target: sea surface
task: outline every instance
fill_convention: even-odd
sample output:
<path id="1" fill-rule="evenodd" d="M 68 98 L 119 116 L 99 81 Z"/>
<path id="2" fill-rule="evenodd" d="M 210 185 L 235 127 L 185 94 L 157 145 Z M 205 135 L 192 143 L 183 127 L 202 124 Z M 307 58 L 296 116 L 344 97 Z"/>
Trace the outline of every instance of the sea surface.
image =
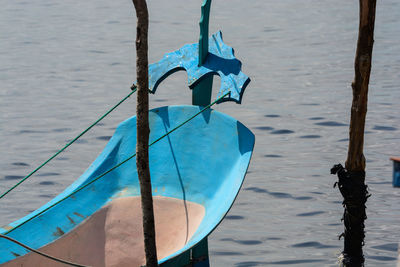
<path id="1" fill-rule="evenodd" d="M 225 43 L 235 48 L 236 56 L 243 62 L 243 70 L 252 80 L 245 92 L 242 105 L 229 102 L 214 107 L 238 119 L 256 134 L 256 146 L 246 179 L 233 207 L 223 222 L 208 239 L 212 266 L 337 266 L 337 257 L 343 247 L 337 236 L 342 232 L 342 199 L 338 190 L 332 187 L 337 178 L 330 174 L 331 165 L 345 162 L 347 153 L 349 116 L 352 96 L 351 83 L 354 76 L 353 66 L 358 30 L 358 1 L 298 0 L 275 1 L 267 0 L 214 0 L 211 7 L 210 33 L 222 30 Z M 43 162 L 129 92 L 131 83 L 135 80 L 135 13 L 131 1 L 78 0 L 2 0 L 0 13 L 0 192 L 4 191 Z M 364 150 L 367 161 L 367 181 L 371 195 L 367 203 L 366 239 L 364 250 L 367 266 L 395 266 L 400 235 L 400 188 L 392 188 L 392 163 L 389 156 L 400 156 L 400 2 L 396 0 L 378 1 L 376 18 L 375 37 Z M 0 224 L 6 224 L 36 209 L 51 199 L 79 177 L 100 152 L 118 124 L 135 113 L 135 97 L 132 97 L 84 137 L 13 192 L 0 201 Z M 184 44 L 198 42 L 201 0 L 152 0 L 148 2 L 150 15 L 149 57 L 151 62 L 159 60 L 164 53 L 176 50 Z M 152 107 L 177 104 L 190 104 L 191 96 L 185 72 L 178 72 L 165 80 L 150 99 Z M 215 76 L 213 98 L 217 93 L 221 79 Z"/>

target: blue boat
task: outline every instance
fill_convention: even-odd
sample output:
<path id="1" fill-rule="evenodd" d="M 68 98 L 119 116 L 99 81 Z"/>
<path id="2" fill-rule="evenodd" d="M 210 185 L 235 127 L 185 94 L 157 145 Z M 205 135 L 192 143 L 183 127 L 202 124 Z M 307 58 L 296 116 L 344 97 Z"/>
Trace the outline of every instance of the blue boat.
<path id="1" fill-rule="evenodd" d="M 233 49 L 223 43 L 222 35 L 219 31 L 208 40 L 208 16 L 210 1 L 203 1 L 203 25 L 207 25 L 207 35 L 200 39 L 200 43 L 186 45 L 179 50 L 165 55 L 161 61 L 149 66 L 149 89 L 154 93 L 162 80 L 174 72 L 183 69 L 187 71 L 189 86 L 193 91 L 193 105 L 164 106 L 149 111 L 150 137 L 149 159 L 155 211 L 157 248 L 160 266 L 209 266 L 207 238 L 223 219 L 233 204 L 243 182 L 251 157 L 255 140 L 254 134 L 239 121 L 218 111 L 211 109 L 212 105 L 228 101 L 241 102 L 244 90 L 250 80 L 241 71 L 241 62 L 234 57 Z M 30 251 L 26 246 L 57 258 L 74 263 L 78 266 L 139 266 L 144 264 L 143 239 L 141 231 L 140 193 L 134 153 L 136 145 L 136 117 L 131 117 L 120 124 L 103 151 L 86 171 L 62 193 L 42 207 L 21 219 L 0 228 L 0 233 L 4 238 L 0 238 L 0 266 L 62 266 L 66 265 Z M 221 77 L 221 88 L 216 101 L 211 103 L 211 89 L 212 77 L 215 73 Z M 207 51 L 203 59 L 199 51 L 203 51 L 204 41 Z"/>

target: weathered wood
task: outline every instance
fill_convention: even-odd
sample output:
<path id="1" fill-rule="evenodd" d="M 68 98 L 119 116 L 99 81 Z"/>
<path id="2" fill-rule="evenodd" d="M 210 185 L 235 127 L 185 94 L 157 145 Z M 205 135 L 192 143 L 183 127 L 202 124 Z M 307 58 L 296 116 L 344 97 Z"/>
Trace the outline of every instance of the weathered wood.
<path id="1" fill-rule="evenodd" d="M 339 176 L 339 188 L 344 198 L 343 202 L 345 209 L 343 219 L 345 228 L 344 235 L 344 249 L 341 258 L 341 266 L 352 267 L 364 266 L 364 259 L 362 247 L 364 242 L 364 222 L 366 218 L 365 206 L 368 196 L 367 187 L 365 184 L 365 158 L 363 152 L 365 120 L 367 111 L 368 91 L 369 80 L 370 78 L 374 31 L 376 0 L 359 0 L 359 32 L 354 66 L 355 72 L 354 80 L 352 83 L 353 99 L 352 103 L 349 136 L 349 144 L 345 170 Z"/>
<path id="2" fill-rule="evenodd" d="M 353 95 L 353 99 L 351 111 L 350 130 L 348 153 L 346 164 L 346 169 L 349 171 L 365 171 L 365 159 L 363 153 L 364 136 L 365 120 L 367 111 L 368 89 L 371 67 L 372 54 L 375 16 L 376 4 L 376 0 L 359 0 L 360 9 L 359 32 L 354 66 L 355 70 L 355 76 L 352 85 Z"/>
<path id="3" fill-rule="evenodd" d="M 136 10 L 137 22 L 136 51 L 137 57 L 136 61 L 137 83 L 138 88 L 137 93 L 137 130 L 136 161 L 137 168 L 140 186 L 143 221 L 144 242 L 146 259 L 146 266 L 151 267 L 158 266 L 155 238 L 154 213 L 153 208 L 152 191 L 149 167 L 148 148 L 149 133 L 148 110 L 149 105 L 148 94 L 149 83 L 148 78 L 148 12 L 147 5 L 145 0 L 132 0 Z"/>

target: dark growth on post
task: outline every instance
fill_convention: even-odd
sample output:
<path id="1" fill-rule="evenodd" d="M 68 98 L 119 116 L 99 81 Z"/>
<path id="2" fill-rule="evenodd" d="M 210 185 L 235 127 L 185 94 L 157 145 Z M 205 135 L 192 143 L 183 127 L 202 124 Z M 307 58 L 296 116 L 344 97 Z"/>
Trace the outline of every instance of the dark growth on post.
<path id="1" fill-rule="evenodd" d="M 147 5 L 145 0 L 132 0 L 136 10 L 137 22 L 136 51 L 137 57 L 136 63 L 137 81 L 137 131 L 136 162 L 140 186 L 143 221 L 144 242 L 146 259 L 146 266 L 151 267 L 158 266 L 155 238 L 155 232 L 152 191 L 149 167 L 148 149 L 149 133 L 148 110 L 149 108 L 148 91 L 149 86 L 148 77 L 148 12 Z"/>
<path id="2" fill-rule="evenodd" d="M 364 243 L 364 222 L 366 218 L 366 208 L 365 204 L 369 196 L 365 182 L 365 158 L 363 154 L 364 136 L 365 121 L 367 109 L 368 89 L 371 67 L 372 54 L 376 4 L 376 0 L 359 0 L 360 10 L 359 30 L 356 54 L 355 59 L 355 76 L 352 84 L 353 96 L 350 125 L 348 154 L 345 169 L 341 164 L 336 165 L 331 169 L 331 173 L 338 175 L 339 180 L 335 185 L 337 184 L 344 199 L 343 201 L 344 211 L 343 219 L 344 223 L 344 233 L 340 236 L 344 236 L 344 249 L 340 258 L 341 266 L 352 267 L 364 266 L 364 257 L 362 247 Z"/>

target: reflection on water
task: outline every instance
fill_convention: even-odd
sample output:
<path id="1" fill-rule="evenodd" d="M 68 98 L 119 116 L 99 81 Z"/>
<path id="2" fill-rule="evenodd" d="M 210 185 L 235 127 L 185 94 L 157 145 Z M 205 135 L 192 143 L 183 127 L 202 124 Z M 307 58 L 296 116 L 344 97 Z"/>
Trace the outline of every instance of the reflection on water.
<path id="1" fill-rule="evenodd" d="M 339 162 L 344 163 L 347 152 L 353 66 L 358 26 L 358 4 L 354 1 L 270 1 L 261 0 L 245 1 L 233 0 L 229 1 L 215 0 L 211 7 L 210 34 L 222 29 L 226 43 L 235 48 L 235 55 L 243 62 L 243 72 L 252 79 L 241 104 L 223 103 L 216 108 L 240 120 L 256 134 L 256 145 L 248 175 L 235 204 L 223 222 L 210 237 L 209 247 L 213 266 L 336 266 L 336 255 L 340 253 L 343 242 L 336 239 L 343 229 L 340 221 L 342 210 L 340 193 L 333 186 L 336 177 L 329 175 L 330 166 Z M 132 3 L 128 1 L 75 1 L 43 0 L 39 1 L 4 1 L 0 10 L 0 154 L 0 188 L 2 192 L 34 169 L 127 94 L 135 77 L 135 58 L 134 53 L 135 21 Z M 399 25 L 400 3 L 394 0 L 378 2 L 376 18 L 375 41 L 364 149 L 367 160 L 367 179 L 372 197 L 368 200 L 365 253 L 368 266 L 395 266 L 397 245 L 400 240 L 400 190 L 391 187 L 392 164 L 388 157 L 399 155 L 400 95 L 400 29 Z M 135 96 L 109 117 L 18 189 L 0 201 L 0 223 L 8 223 L 39 207 L 64 189 L 88 167 L 112 135 L 117 124 L 135 113 Z M 173 1 L 148 0 L 150 12 L 150 62 L 157 61 L 165 53 L 198 40 L 199 0 Z M 191 92 L 187 87 L 187 74 L 178 72 L 165 80 L 150 101 L 152 107 L 190 103 Z M 220 79 L 215 76 L 213 97 L 218 92 Z"/>

